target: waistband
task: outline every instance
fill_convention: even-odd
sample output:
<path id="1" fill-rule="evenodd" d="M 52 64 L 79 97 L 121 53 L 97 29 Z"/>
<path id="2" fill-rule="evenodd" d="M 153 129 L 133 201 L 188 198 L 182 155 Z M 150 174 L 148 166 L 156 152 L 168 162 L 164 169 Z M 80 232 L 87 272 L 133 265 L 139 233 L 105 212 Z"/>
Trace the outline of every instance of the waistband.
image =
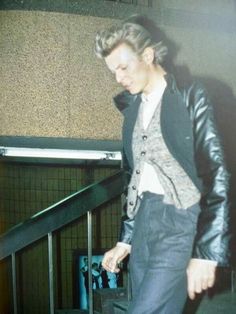
<path id="1" fill-rule="evenodd" d="M 163 202 L 164 196 L 163 194 L 157 194 L 152 192 L 146 191 L 139 196 L 138 197 L 139 201 L 155 200 L 158 202 Z M 200 212 L 200 206 L 198 202 L 185 209 L 183 209 L 181 210 L 186 210 Z M 168 205 L 174 206 L 174 204 L 165 204 Z"/>
<path id="2" fill-rule="evenodd" d="M 150 199 L 155 198 L 159 200 L 163 200 L 164 199 L 164 195 L 162 194 L 157 194 L 149 191 L 145 191 L 144 193 L 143 191 L 141 195 L 138 195 L 138 198 L 141 200 Z"/>

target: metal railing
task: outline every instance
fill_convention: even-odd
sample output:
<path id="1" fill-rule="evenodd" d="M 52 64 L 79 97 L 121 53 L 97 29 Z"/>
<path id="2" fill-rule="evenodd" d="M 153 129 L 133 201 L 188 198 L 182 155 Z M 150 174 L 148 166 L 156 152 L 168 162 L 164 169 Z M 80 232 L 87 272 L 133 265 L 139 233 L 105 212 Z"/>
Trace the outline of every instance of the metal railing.
<path id="1" fill-rule="evenodd" d="M 0 261 L 11 255 L 12 278 L 14 314 L 18 314 L 17 289 L 16 258 L 16 253 L 34 242 L 47 236 L 48 242 L 48 256 L 49 278 L 49 290 L 50 314 L 54 314 L 54 293 L 53 270 L 53 249 L 52 251 L 53 240 L 52 235 L 54 231 L 60 229 L 84 215 L 87 214 L 88 250 L 88 262 L 90 278 L 89 293 L 89 313 L 93 314 L 92 280 L 91 276 L 92 260 L 92 210 L 120 195 L 124 192 L 126 185 L 126 177 L 124 171 L 120 171 L 115 174 L 105 179 L 86 187 L 55 204 L 36 214 L 24 222 L 17 225 L 4 234 L 0 238 Z"/>

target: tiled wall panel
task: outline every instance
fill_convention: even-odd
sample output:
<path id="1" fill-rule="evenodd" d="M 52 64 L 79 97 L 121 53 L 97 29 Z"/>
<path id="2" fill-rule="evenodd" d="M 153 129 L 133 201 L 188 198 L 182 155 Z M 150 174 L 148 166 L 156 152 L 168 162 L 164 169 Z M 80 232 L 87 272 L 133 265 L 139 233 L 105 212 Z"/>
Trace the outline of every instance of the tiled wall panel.
<path id="1" fill-rule="evenodd" d="M 112 167 L 89 168 L 85 167 L 67 166 L 22 164 L 16 163 L 0 163 L 0 221 L 1 233 L 5 232 L 9 228 L 29 218 L 30 216 L 78 190 L 82 187 L 111 175 L 119 169 Z M 46 314 L 48 310 L 48 264 L 47 241 L 46 238 L 28 247 L 17 255 L 19 286 L 19 303 L 24 314 Z M 55 283 L 56 307 L 60 306 L 64 308 L 72 308 L 73 304 L 73 278 L 72 274 L 73 266 L 73 251 L 87 248 L 87 221 L 85 216 L 67 226 L 58 232 L 54 233 L 53 239 L 54 243 Z M 116 243 L 119 230 L 119 223 L 121 214 L 120 197 L 114 200 L 94 211 L 92 218 L 93 222 L 93 244 L 95 249 L 105 248 L 109 248 Z M 7 277 L 6 268 L 10 266 L 5 263 L 0 263 L 0 275 Z M 56 250 L 56 243 L 61 249 L 61 251 Z M 62 283 L 61 287 L 58 286 L 58 281 Z M 5 301 L 10 295 L 6 294 Z M 0 308 L 4 306 L 3 301 Z"/>

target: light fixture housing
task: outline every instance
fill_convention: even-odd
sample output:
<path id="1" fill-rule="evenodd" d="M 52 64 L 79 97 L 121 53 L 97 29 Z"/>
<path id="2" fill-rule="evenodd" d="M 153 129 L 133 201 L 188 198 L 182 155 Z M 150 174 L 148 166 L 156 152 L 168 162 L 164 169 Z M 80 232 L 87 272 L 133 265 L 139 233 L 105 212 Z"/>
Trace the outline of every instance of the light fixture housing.
<path id="1" fill-rule="evenodd" d="M 0 157 L 9 157 L 32 158 L 38 158 L 59 159 L 63 159 L 86 160 L 107 160 L 122 161 L 122 155 L 120 151 L 108 151 L 86 150 L 51 149 L 45 148 L 40 148 L 18 147 L 6 147 L 0 146 Z"/>

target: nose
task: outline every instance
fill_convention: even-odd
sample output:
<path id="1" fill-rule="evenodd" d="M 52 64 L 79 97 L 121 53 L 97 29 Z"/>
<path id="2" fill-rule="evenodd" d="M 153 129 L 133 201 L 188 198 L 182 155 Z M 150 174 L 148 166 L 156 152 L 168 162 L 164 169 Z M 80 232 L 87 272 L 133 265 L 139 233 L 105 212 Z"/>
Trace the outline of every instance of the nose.
<path id="1" fill-rule="evenodd" d="M 118 83 L 122 83 L 123 77 L 124 79 L 124 75 L 125 74 L 121 73 L 121 71 L 116 71 L 116 80 Z"/>

